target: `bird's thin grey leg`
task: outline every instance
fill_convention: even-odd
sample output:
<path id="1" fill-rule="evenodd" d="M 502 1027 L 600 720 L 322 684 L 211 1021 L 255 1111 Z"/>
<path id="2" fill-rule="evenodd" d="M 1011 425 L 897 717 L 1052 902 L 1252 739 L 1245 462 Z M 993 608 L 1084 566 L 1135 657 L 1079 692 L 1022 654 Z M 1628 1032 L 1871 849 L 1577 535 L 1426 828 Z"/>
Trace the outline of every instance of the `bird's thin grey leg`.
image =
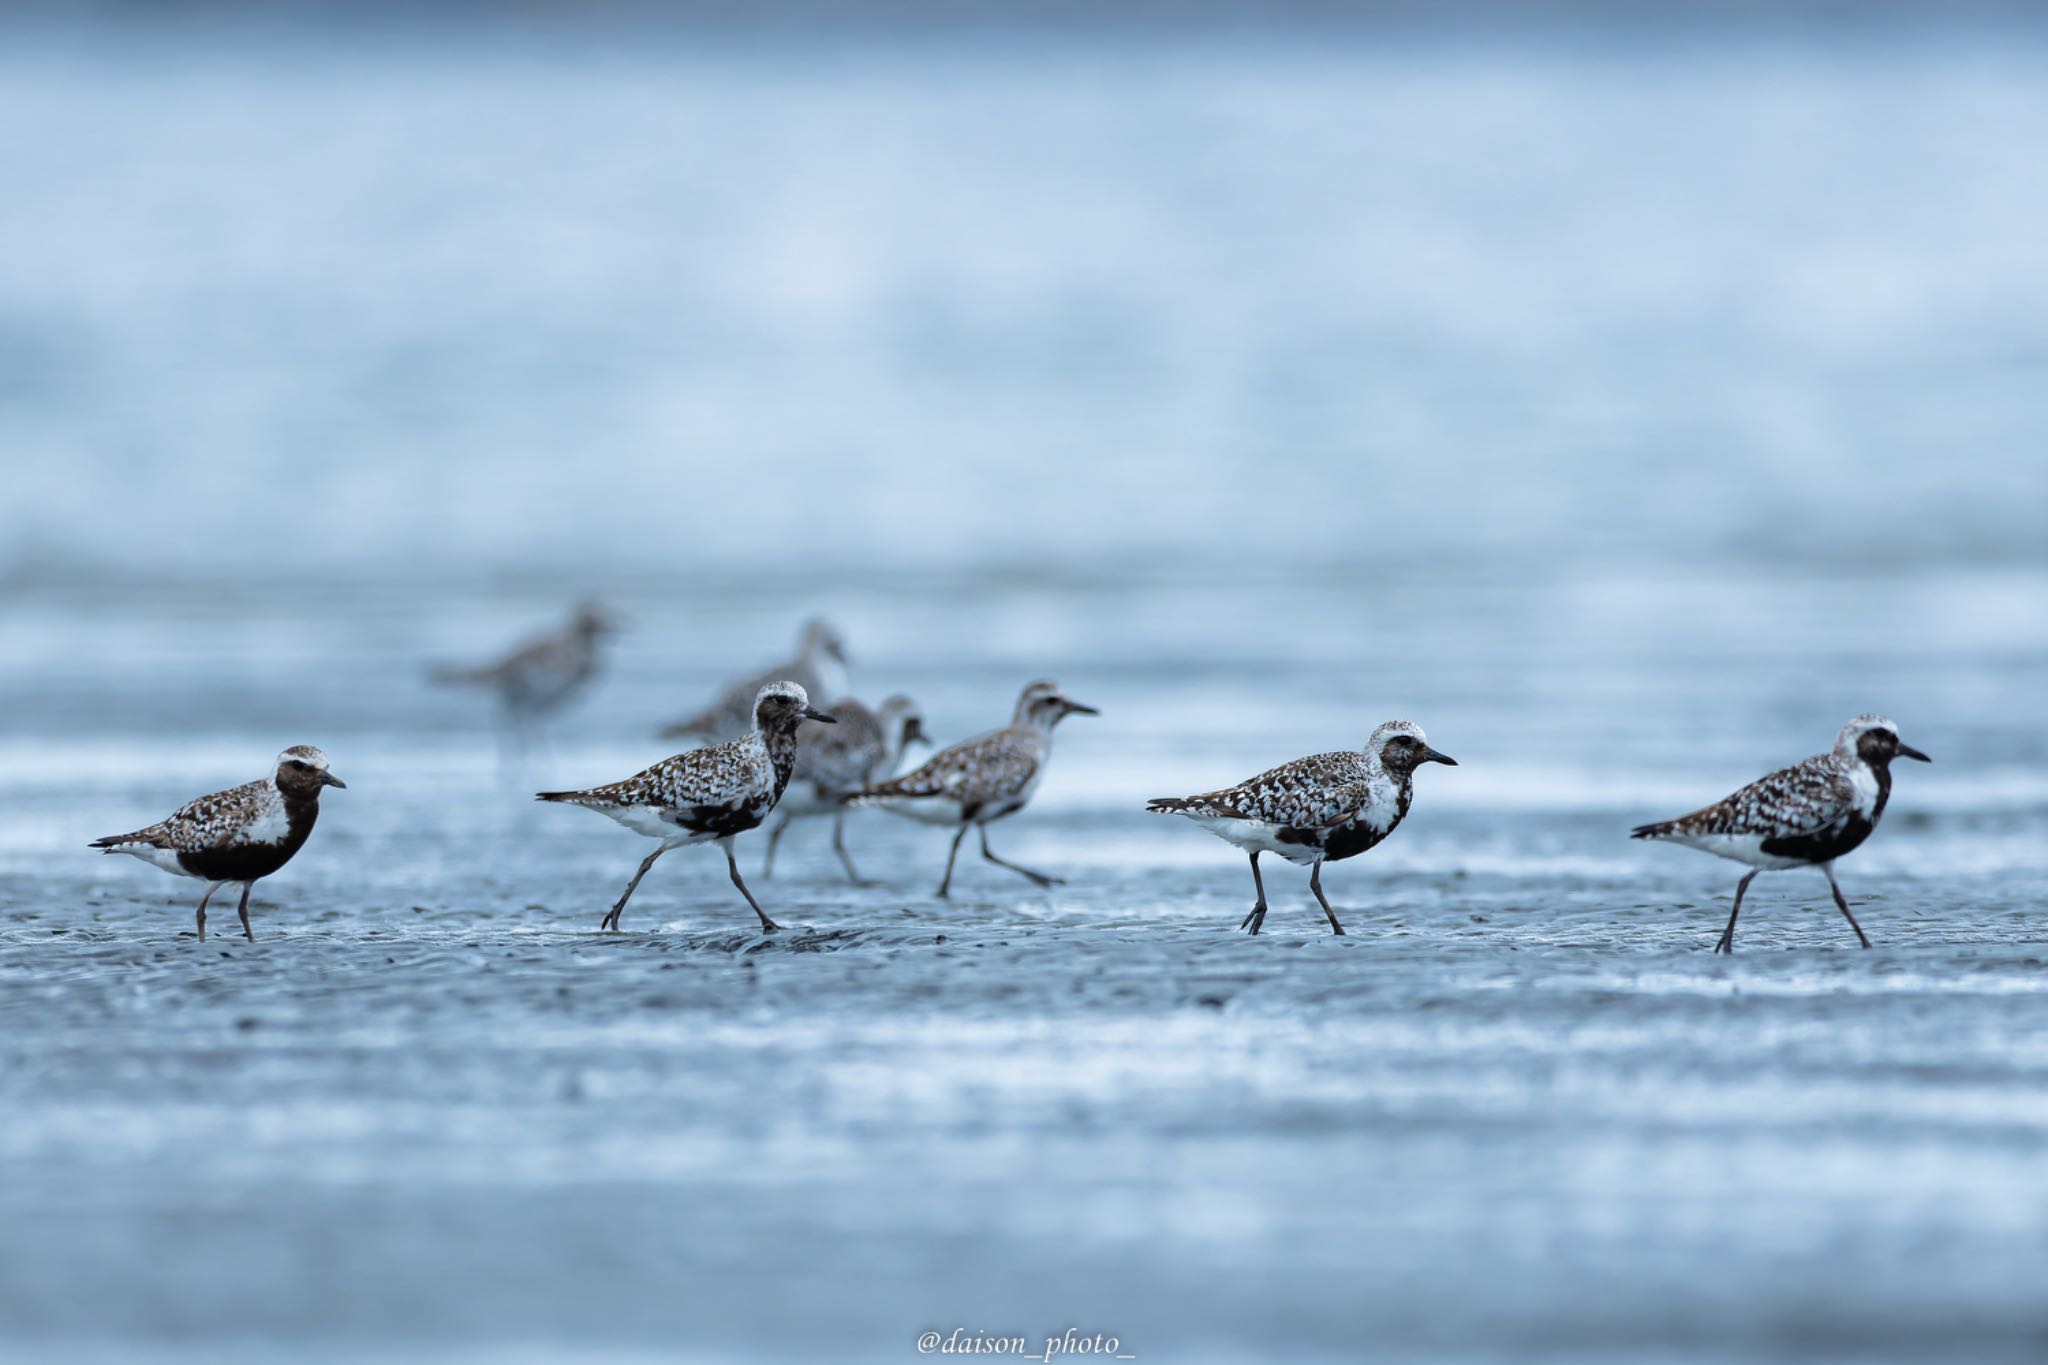
<path id="1" fill-rule="evenodd" d="M 255 942 L 248 911 L 248 905 L 254 882 L 244 882 L 238 908 L 240 921 L 248 941 Z"/>
<path id="2" fill-rule="evenodd" d="M 1320 871 L 1322 863 L 1319 859 L 1313 866 L 1310 882 L 1310 888 L 1325 912 L 1334 935 L 1344 935 L 1345 931 L 1336 916 L 1320 885 Z"/>
<path id="3" fill-rule="evenodd" d="M 211 897 L 224 883 L 215 882 L 209 885 L 198 906 L 196 915 L 197 929 L 197 936 L 200 942 L 204 942 L 206 938 L 206 908 Z"/>
<path id="4" fill-rule="evenodd" d="M 601 923 L 601 931 L 606 929 L 617 931 L 620 926 L 620 916 L 627 903 L 642 879 L 660 856 L 667 851 L 670 845 L 663 843 L 647 856 L 617 902 L 606 915 Z"/>
<path id="5" fill-rule="evenodd" d="M 1260 854 L 1255 851 L 1250 854 L 1251 869 L 1254 875 L 1256 892 L 1256 904 L 1240 924 L 1240 930 L 1246 930 L 1252 935 L 1256 935 L 1260 932 L 1268 908 L 1258 861 Z"/>
<path id="6" fill-rule="evenodd" d="M 785 813 L 769 832 L 764 861 L 763 874 L 764 880 L 771 879 L 779 841 L 793 818 L 790 814 Z"/>
<path id="7" fill-rule="evenodd" d="M 936 894 L 938 898 L 945 899 L 950 897 L 950 881 L 953 873 L 959 847 L 970 827 L 967 823 L 963 823 L 957 833 L 952 843 L 944 876 Z"/>
<path id="8" fill-rule="evenodd" d="M 1837 906 L 1856 934 L 1862 947 L 1868 950 L 1872 945 L 1853 915 L 1847 902 L 1837 883 L 1830 864 L 1823 864 L 1823 869 L 1826 875 Z"/>
<path id="9" fill-rule="evenodd" d="M 1063 884 L 1063 880 L 1007 861 L 994 854 L 989 846 L 985 824 L 979 827 L 982 856 L 990 862 L 1021 874 L 1041 888 L 1046 888 Z"/>
<path id="10" fill-rule="evenodd" d="M 775 932 L 780 928 L 760 907 L 745 884 L 739 871 L 734 853 L 732 838 L 720 839 L 726 853 L 731 880 L 755 911 L 765 932 Z"/>
<path id="11" fill-rule="evenodd" d="M 1730 916 L 1723 934 L 1717 942 L 1714 952 L 1732 955 L 1732 943 L 1735 926 L 1745 892 L 1750 883 L 1761 869 L 1756 869 L 1745 875 L 1739 882 Z"/>
<path id="12" fill-rule="evenodd" d="M 851 883 L 857 886 L 867 885 L 866 880 L 861 877 L 843 841 L 843 829 L 846 813 L 843 807 L 834 812 L 833 848 L 838 855 Z"/>

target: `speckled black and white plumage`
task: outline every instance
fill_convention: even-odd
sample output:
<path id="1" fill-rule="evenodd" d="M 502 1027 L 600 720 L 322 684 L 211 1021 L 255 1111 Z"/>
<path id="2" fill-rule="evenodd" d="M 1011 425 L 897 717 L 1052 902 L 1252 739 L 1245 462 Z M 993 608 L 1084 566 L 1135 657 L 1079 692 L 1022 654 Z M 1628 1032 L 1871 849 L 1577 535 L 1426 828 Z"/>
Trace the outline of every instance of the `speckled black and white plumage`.
<path id="1" fill-rule="evenodd" d="M 284 867 L 306 842 L 318 819 L 320 791 L 347 785 L 329 771 L 328 758 L 320 749 L 302 744 L 280 752 L 272 776 L 196 798 L 161 821 L 134 832 L 94 840 L 90 847 L 134 856 L 168 872 L 209 882 L 196 914 L 198 938 L 205 941 L 206 904 L 222 884 L 240 883 L 243 888 L 239 913 L 246 937 L 254 941 L 247 906 L 252 884 Z"/>
<path id="2" fill-rule="evenodd" d="M 845 797 L 871 783 L 885 779 L 895 773 L 909 744 L 926 742 L 921 711 L 909 697 L 897 693 L 873 709 L 851 697 L 837 699 L 828 706 L 837 723 L 830 726 L 808 721 L 799 730 L 795 767 L 770 831 L 763 875 L 771 875 L 781 834 L 797 819 L 831 816 L 834 822 L 833 845 L 851 882 L 863 882 L 844 844 Z"/>
<path id="3" fill-rule="evenodd" d="M 708 708 L 662 728 L 659 737 L 719 740 L 742 735 L 752 722 L 754 699 L 761 688 L 775 681 L 792 681 L 814 697 L 834 697 L 844 690 L 846 678 L 844 638 L 830 622 L 818 618 L 807 622 L 800 636 L 797 656 L 766 671 L 732 682 Z"/>
<path id="4" fill-rule="evenodd" d="M 1317 754 L 1286 763 L 1231 787 L 1187 797 L 1155 799 L 1146 805 L 1149 812 L 1184 816 L 1250 855 L 1257 893 L 1256 904 L 1240 926 L 1257 935 L 1267 910 L 1257 858 L 1267 852 L 1312 868 L 1311 887 L 1335 934 L 1344 932 L 1319 885 L 1320 865 L 1355 856 L 1381 843 L 1403 820 L 1412 802 L 1412 774 L 1422 763 L 1437 762 L 1456 767 L 1455 760 L 1431 748 L 1421 728 L 1409 721 L 1389 721 L 1376 728 L 1361 751 Z"/>
<path id="5" fill-rule="evenodd" d="M 756 693 L 753 726 L 742 737 L 673 756 L 623 780 L 587 789 L 537 793 L 538 800 L 582 806 L 605 815 L 632 830 L 660 841 L 600 927 L 617 929 L 624 906 L 652 863 L 671 847 L 715 841 L 725 846 L 731 877 L 768 931 L 778 927 L 761 909 L 739 876 L 730 840 L 760 824 L 783 796 L 795 765 L 798 729 L 807 718 L 831 723 L 831 716 L 810 706 L 803 687 L 787 680 L 767 684 Z"/>
<path id="6" fill-rule="evenodd" d="M 1891 788 L 1890 764 L 1897 756 L 1930 762 L 1926 755 L 1901 742 L 1895 723 L 1875 714 L 1853 717 L 1839 732 L 1833 750 L 1771 773 L 1716 803 L 1675 819 L 1638 826 L 1630 834 L 1634 838 L 1677 843 L 1746 864 L 1755 870 L 1741 878 L 1728 924 L 1715 950 L 1732 953 L 1732 937 L 1743 894 L 1757 871 L 1817 866 L 1825 873 L 1837 904 L 1864 947 L 1871 946 L 1836 883 L 1831 862 L 1860 846 L 1873 832 L 1887 804 Z"/>
<path id="7" fill-rule="evenodd" d="M 595 676 L 599 667 L 602 641 L 616 629 L 608 616 L 593 603 L 584 603 L 564 627 L 520 646 L 492 663 L 472 668 L 454 667 L 438 669 L 431 675 L 439 683 L 483 689 L 494 695 L 508 718 L 516 724 L 528 724 L 558 711 L 582 691 Z"/>
<path id="8" fill-rule="evenodd" d="M 1007 862 L 991 853 L 985 825 L 1021 810 L 1035 793 L 1051 754 L 1053 729 L 1067 714 L 1099 714 L 1095 708 L 1071 700 L 1056 682 L 1040 679 L 1022 689 L 1009 725 L 942 750 L 916 769 L 892 780 L 874 783 L 846 798 L 848 804 L 876 806 L 925 823 L 957 827 L 945 874 L 936 894 L 946 898 L 959 845 L 969 828 L 979 828 L 984 859 L 1019 873 L 1041 886 L 1057 885 L 1060 880 Z"/>

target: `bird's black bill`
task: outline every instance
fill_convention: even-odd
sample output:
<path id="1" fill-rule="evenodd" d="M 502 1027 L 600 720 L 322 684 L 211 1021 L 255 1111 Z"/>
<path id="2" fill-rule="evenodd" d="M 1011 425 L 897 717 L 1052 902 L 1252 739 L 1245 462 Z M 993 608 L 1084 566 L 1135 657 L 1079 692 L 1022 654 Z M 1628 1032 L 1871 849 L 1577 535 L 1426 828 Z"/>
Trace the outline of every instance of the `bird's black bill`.
<path id="1" fill-rule="evenodd" d="M 346 789 L 347 783 L 330 773 L 324 773 L 321 778 L 324 785 L 342 789 Z"/>
<path id="2" fill-rule="evenodd" d="M 1449 766 L 1458 766 L 1457 760 L 1433 748 L 1426 748 L 1423 760 L 1425 762 L 1434 762 Z"/>
<path id="3" fill-rule="evenodd" d="M 807 705 L 804 713 L 806 718 L 828 724 L 837 724 L 836 719 L 832 716 Z"/>
<path id="4" fill-rule="evenodd" d="M 1087 715 L 1100 715 L 1099 709 L 1088 705 L 1068 701 L 1063 704 L 1069 713 L 1075 713 Z"/>
<path id="5" fill-rule="evenodd" d="M 1900 742 L 1898 749 L 1898 754 L 1903 757 L 1923 762 L 1931 763 L 1931 758 L 1924 753 Z"/>

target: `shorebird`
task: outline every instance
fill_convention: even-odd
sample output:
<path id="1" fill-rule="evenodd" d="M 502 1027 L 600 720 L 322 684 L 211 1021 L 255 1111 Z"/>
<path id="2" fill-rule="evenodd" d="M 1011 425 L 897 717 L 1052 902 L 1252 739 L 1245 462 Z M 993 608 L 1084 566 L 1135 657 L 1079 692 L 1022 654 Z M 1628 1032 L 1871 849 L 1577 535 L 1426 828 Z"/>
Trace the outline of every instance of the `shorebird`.
<path id="1" fill-rule="evenodd" d="M 758 915 L 763 931 L 780 928 L 761 908 L 742 879 L 733 852 L 733 837 L 759 826 L 780 799 L 792 773 L 797 749 L 796 731 L 807 718 L 833 724 L 833 717 L 810 706 L 805 689 L 794 682 L 780 681 L 763 686 L 755 696 L 752 728 L 743 737 L 673 756 L 626 779 L 591 789 L 537 793 L 537 800 L 577 805 L 598 811 L 633 831 L 662 841 L 644 861 L 600 926 L 617 931 L 622 912 L 638 884 L 661 855 L 676 846 L 716 841 L 724 848 L 731 880 Z"/>
<path id="2" fill-rule="evenodd" d="M 1182 815 L 1249 854 L 1256 892 L 1255 905 L 1238 927 L 1257 936 L 1269 911 L 1258 861 L 1263 852 L 1311 867 L 1310 889 L 1326 915 L 1333 935 L 1345 933 L 1320 885 L 1321 865 L 1355 856 L 1380 844 L 1402 821 L 1411 805 L 1413 772 L 1429 761 L 1457 767 L 1455 760 L 1431 747 L 1421 727 L 1398 719 L 1376 727 L 1362 751 L 1325 753 L 1294 760 L 1226 789 L 1187 797 L 1153 799 L 1145 807 L 1149 812 Z"/>
<path id="3" fill-rule="evenodd" d="M 597 673 L 601 640 L 616 632 L 616 623 L 593 602 L 584 602 L 564 627 L 520 646 L 494 662 L 474 667 L 447 666 L 435 669 L 430 676 L 438 684 L 484 689 L 495 696 L 513 745 L 523 752 L 530 731 L 573 699 Z"/>
<path id="4" fill-rule="evenodd" d="M 1871 946 L 1837 883 L 1832 863 L 1863 843 L 1874 830 L 1888 802 L 1891 784 L 1890 764 L 1896 756 L 1931 763 L 1929 756 L 1903 743 L 1894 722 L 1877 714 L 1852 717 L 1839 731 L 1832 751 L 1778 770 L 1710 806 L 1672 820 L 1642 825 L 1631 830 L 1631 837 L 1677 843 L 1748 865 L 1752 869 L 1738 882 L 1731 914 L 1714 952 L 1732 954 L 1733 935 L 1745 891 L 1759 871 L 1817 866 L 1827 878 L 1835 903 L 1865 949 Z"/>
<path id="5" fill-rule="evenodd" d="M 199 941 L 206 939 L 206 905 L 223 884 L 241 883 L 239 917 L 248 941 L 254 941 L 248 910 L 253 883 L 281 869 L 304 844 L 318 819 L 320 791 L 325 787 L 345 788 L 346 784 L 330 772 L 327 756 L 318 748 L 301 744 L 281 751 L 272 776 L 192 800 L 162 821 L 131 833 L 98 839 L 89 846 L 108 852 L 129 854 L 173 874 L 196 878 L 209 883 L 195 914 Z"/>
<path id="6" fill-rule="evenodd" d="M 779 680 L 793 681 L 810 694 L 830 698 L 844 691 L 846 654 L 843 638 L 831 623 L 816 617 L 804 625 L 796 658 L 756 675 L 731 683 L 710 706 L 659 731 L 662 738 L 694 737 L 706 741 L 722 740 L 742 734 L 752 721 L 754 699 L 762 687 Z"/>
<path id="7" fill-rule="evenodd" d="M 1020 694 L 1010 725 L 944 749 L 909 774 L 869 786 L 844 798 L 848 805 L 874 805 L 926 823 L 958 826 L 937 896 L 947 898 L 960 844 L 971 827 L 979 829 L 982 855 L 988 861 L 1021 874 L 1042 888 L 1060 884 L 1062 880 L 1009 862 L 995 855 L 989 847 L 986 825 L 1023 809 L 1037 788 L 1051 753 L 1052 731 L 1069 714 L 1098 715 L 1098 709 L 1070 700 L 1056 682 L 1045 680 L 1029 683 Z"/>
<path id="8" fill-rule="evenodd" d="M 806 722 L 799 731 L 796 761 L 790 784 L 777 808 L 778 820 L 769 832 L 763 876 L 771 876 L 780 837 L 795 819 L 827 815 L 833 816 L 833 846 L 852 884 L 865 885 L 843 842 L 846 811 L 840 798 L 893 774 L 910 744 L 927 742 L 919 709 L 909 697 L 897 693 L 872 710 L 853 698 L 840 698 L 829 707 L 838 724 L 828 729 L 816 722 Z"/>

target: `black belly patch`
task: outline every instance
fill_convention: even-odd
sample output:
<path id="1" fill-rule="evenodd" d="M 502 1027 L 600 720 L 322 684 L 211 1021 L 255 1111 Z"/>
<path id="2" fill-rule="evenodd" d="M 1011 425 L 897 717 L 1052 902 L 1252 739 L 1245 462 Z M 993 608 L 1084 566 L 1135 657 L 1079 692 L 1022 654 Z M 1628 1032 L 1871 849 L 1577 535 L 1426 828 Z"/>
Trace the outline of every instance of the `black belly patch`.
<path id="1" fill-rule="evenodd" d="M 1852 815 L 1839 825 L 1811 834 L 1788 838 L 1766 839 L 1760 845 L 1761 852 L 1774 856 L 1814 863 L 1830 861 L 1852 851 L 1868 838 L 1874 827 L 1874 823 Z"/>
<path id="2" fill-rule="evenodd" d="M 721 838 L 733 836 L 758 827 L 763 813 L 751 806 L 726 806 L 700 805 L 675 813 L 671 818 L 681 827 L 692 833 Z"/>
<path id="3" fill-rule="evenodd" d="M 1339 861 L 1356 855 L 1375 847 L 1391 830 L 1383 832 L 1375 830 L 1363 822 L 1354 820 L 1329 831 L 1324 845 L 1326 861 Z"/>
<path id="4" fill-rule="evenodd" d="M 178 856 L 179 866 L 193 875 L 210 881 L 231 882 L 253 881 L 274 873 L 288 862 L 297 849 L 297 842 L 274 844 L 255 844 L 182 852 Z"/>

